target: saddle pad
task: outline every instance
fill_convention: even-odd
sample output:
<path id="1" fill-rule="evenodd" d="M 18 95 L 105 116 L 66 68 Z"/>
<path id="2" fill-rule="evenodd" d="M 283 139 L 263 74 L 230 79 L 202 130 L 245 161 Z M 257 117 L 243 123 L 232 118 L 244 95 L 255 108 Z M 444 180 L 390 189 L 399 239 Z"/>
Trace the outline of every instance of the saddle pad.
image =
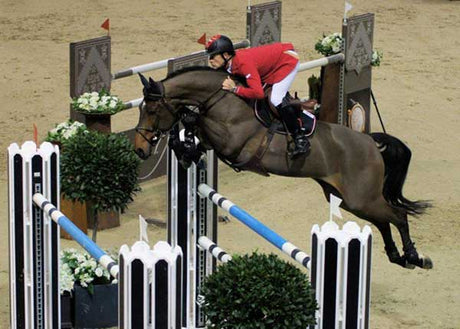
<path id="1" fill-rule="evenodd" d="M 274 116 L 273 112 L 269 109 L 269 105 L 267 99 L 261 100 L 255 100 L 253 107 L 254 113 L 259 122 L 267 128 L 270 128 L 274 120 L 275 122 L 275 132 L 281 134 L 286 135 L 287 133 L 284 125 L 279 119 Z M 302 110 L 301 118 L 303 126 L 307 132 L 307 136 L 311 136 L 313 134 L 316 127 L 316 117 L 308 111 Z"/>

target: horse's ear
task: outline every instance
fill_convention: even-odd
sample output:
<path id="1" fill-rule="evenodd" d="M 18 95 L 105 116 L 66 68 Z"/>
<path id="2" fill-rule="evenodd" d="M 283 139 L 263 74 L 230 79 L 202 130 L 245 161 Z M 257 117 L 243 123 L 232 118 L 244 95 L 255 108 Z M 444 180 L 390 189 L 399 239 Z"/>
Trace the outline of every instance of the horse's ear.
<path id="1" fill-rule="evenodd" d="M 150 85 L 149 84 L 148 80 L 140 73 L 138 73 L 139 76 L 142 83 L 145 88 L 149 88 Z"/>
<path id="2" fill-rule="evenodd" d="M 158 95 L 162 95 L 163 94 L 163 90 L 161 84 L 162 83 L 156 82 L 150 77 L 149 76 L 149 80 L 150 90 L 149 88 L 150 93 Z"/>

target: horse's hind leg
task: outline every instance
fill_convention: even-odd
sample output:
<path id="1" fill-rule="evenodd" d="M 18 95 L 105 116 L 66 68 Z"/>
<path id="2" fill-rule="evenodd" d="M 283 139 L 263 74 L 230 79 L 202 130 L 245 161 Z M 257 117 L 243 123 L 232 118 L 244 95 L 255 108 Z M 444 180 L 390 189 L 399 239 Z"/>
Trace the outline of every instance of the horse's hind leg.
<path id="1" fill-rule="evenodd" d="M 360 218 L 370 221 L 378 228 L 382 235 L 385 245 L 385 249 L 390 260 L 391 261 L 407 268 L 413 268 L 413 265 L 428 269 L 433 267 L 431 258 L 419 256 L 410 237 L 406 210 L 401 208 L 396 207 L 389 205 L 383 197 L 379 196 L 376 200 L 368 200 L 364 203 L 354 203 L 349 200 L 345 203 L 349 210 Z M 403 246 L 404 256 L 400 256 L 391 235 L 390 223 L 394 225 L 398 230 L 401 236 Z"/>
<path id="2" fill-rule="evenodd" d="M 411 241 L 409 231 L 409 227 L 407 219 L 407 213 L 402 209 L 395 209 L 400 211 L 404 220 L 396 225 L 398 229 L 402 239 L 403 245 L 404 256 L 409 263 L 420 267 L 426 269 L 430 269 L 433 267 L 433 263 L 429 257 L 419 256 L 419 255 L 415 247 L 415 244 Z"/>
<path id="3" fill-rule="evenodd" d="M 366 216 L 367 212 L 362 212 L 357 213 L 357 210 L 352 210 L 348 205 L 346 200 L 343 200 L 341 207 L 346 210 L 356 214 L 359 217 L 369 221 L 377 227 L 381 234 L 384 241 L 385 250 L 390 262 L 397 264 L 403 267 L 414 268 L 414 266 L 409 266 L 405 258 L 401 256 L 399 252 L 393 239 L 391 230 L 389 222 L 376 221 L 374 218 L 367 215 Z M 327 200 L 330 202 L 329 198 L 331 193 L 343 199 L 343 197 L 334 186 L 330 185 L 330 184 L 320 180 L 317 181 L 323 189 L 324 194 Z M 359 208 L 358 204 L 348 201 L 350 203 L 358 207 Z"/>
<path id="4" fill-rule="evenodd" d="M 391 227 L 389 223 L 375 222 L 374 224 L 380 232 L 383 238 L 385 247 L 385 251 L 387 255 L 390 262 L 395 263 L 403 267 L 407 267 L 407 263 L 405 258 L 401 256 L 392 237 Z"/>
<path id="5" fill-rule="evenodd" d="M 404 256 L 400 258 L 408 263 L 404 265 L 399 264 L 408 268 L 413 268 L 413 265 L 428 269 L 432 268 L 432 262 L 430 258 L 426 257 L 420 257 L 417 252 L 413 242 L 410 237 L 406 211 L 404 209 L 391 206 L 381 197 L 376 203 L 371 203 L 366 209 L 368 213 L 366 217 L 378 227 L 381 232 L 384 239 L 388 233 L 383 233 L 384 232 L 390 231 L 389 223 L 393 224 L 399 231 L 402 240 Z M 386 250 L 389 258 L 391 258 L 392 246 L 385 241 Z M 383 227 L 384 231 L 381 230 L 379 226 Z"/>

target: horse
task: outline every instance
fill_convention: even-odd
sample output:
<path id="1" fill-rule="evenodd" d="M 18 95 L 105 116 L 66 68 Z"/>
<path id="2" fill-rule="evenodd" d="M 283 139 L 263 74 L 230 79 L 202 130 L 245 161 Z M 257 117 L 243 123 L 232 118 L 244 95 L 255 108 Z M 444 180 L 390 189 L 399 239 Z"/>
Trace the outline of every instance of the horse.
<path id="1" fill-rule="evenodd" d="M 364 134 L 341 125 L 318 121 L 315 133 L 310 137 L 311 149 L 309 153 L 292 158 L 288 155 L 289 136 L 276 133 L 269 137 L 268 128 L 257 119 L 247 101 L 221 88 L 223 80 L 228 76 L 227 72 L 204 67 L 191 67 L 170 74 L 160 82 L 140 75 L 144 98 L 140 108 L 140 114 L 135 137 L 135 150 L 140 158 L 146 159 L 157 142 L 179 123 L 186 113 L 192 113 L 197 117 L 193 128 L 204 149 L 213 149 L 221 160 L 238 170 L 247 170 L 267 176 L 271 174 L 293 177 L 310 177 L 320 184 L 328 203 L 330 192 L 342 199 L 341 207 L 360 218 L 371 222 L 381 232 L 389 262 L 411 269 L 417 266 L 426 269 L 433 268 L 431 258 L 418 254 L 409 232 L 408 215 L 420 216 L 432 204 L 428 201 L 412 201 L 404 197 L 402 191 L 411 158 L 411 150 L 396 137 L 382 133 Z M 390 224 L 394 225 L 400 233 L 403 249 L 403 255 L 399 251 L 393 239 Z"/>

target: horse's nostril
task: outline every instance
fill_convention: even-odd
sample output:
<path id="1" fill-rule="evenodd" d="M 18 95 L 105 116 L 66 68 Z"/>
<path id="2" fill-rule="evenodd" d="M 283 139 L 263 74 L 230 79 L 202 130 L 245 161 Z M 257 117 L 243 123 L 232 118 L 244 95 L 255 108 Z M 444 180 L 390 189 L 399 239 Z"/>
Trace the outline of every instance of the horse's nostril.
<path id="1" fill-rule="evenodd" d="M 142 148 L 138 148 L 136 151 L 136 153 L 141 159 L 145 159 L 146 157 L 146 155 Z"/>

